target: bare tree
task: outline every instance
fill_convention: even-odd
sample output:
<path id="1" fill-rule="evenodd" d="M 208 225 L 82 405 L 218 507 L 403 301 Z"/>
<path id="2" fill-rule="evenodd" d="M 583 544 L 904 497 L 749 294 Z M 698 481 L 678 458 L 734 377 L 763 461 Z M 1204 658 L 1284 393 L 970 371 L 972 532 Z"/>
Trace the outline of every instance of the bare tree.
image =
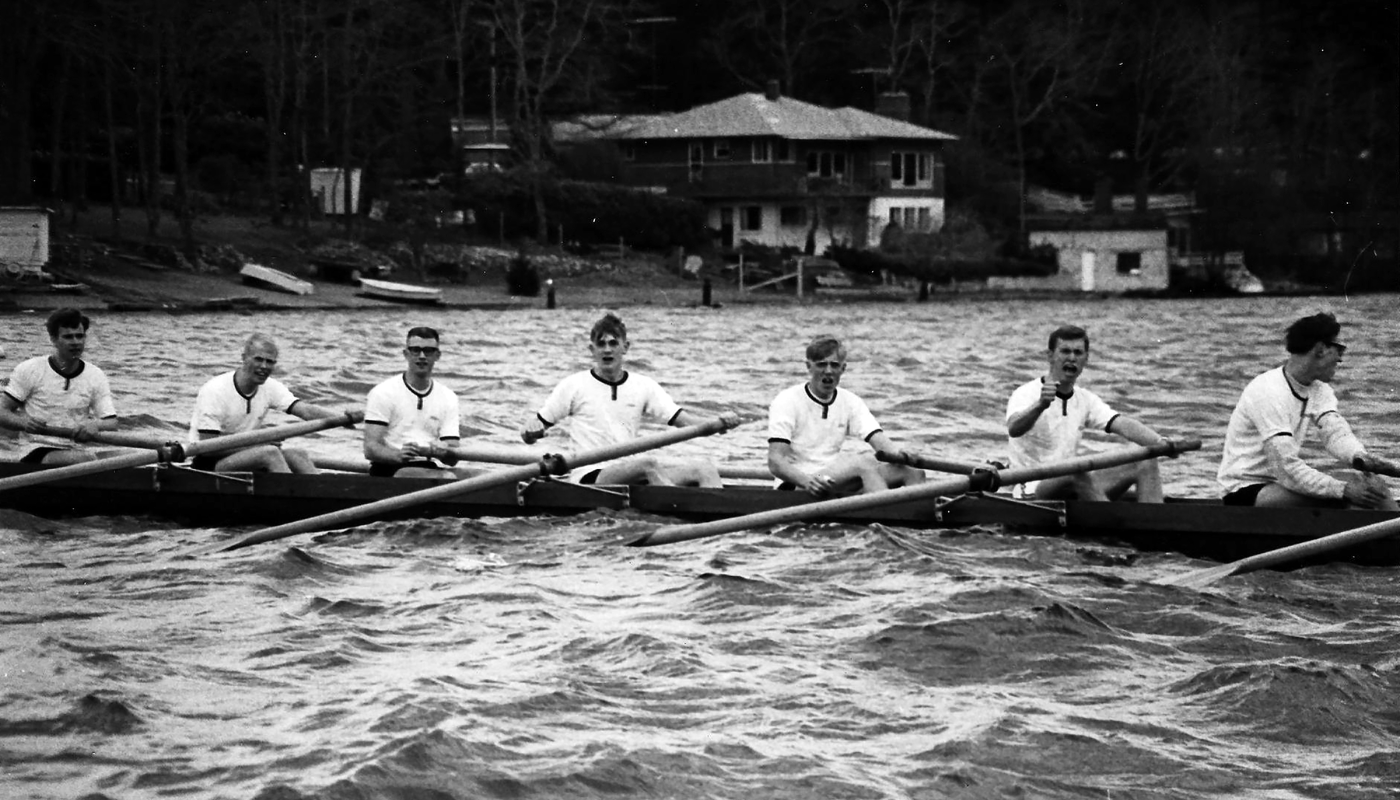
<path id="1" fill-rule="evenodd" d="M 1092 91 L 1103 74 L 1105 62 L 1111 55 L 1113 48 L 1102 40 L 1103 27 L 1094 27 L 1090 14 L 1090 0 L 1062 0 L 1054 3 L 1014 4 L 990 23 L 985 40 L 988 49 L 986 56 L 994 61 L 997 67 L 989 77 L 997 78 L 1009 124 L 1018 175 L 1020 228 L 1024 232 L 1028 156 L 1029 152 L 1028 132 L 1032 125 L 1042 124 L 1050 113 Z"/>
<path id="2" fill-rule="evenodd" d="M 807 88 L 803 79 L 810 68 L 829 59 L 831 51 L 859 35 L 849 5 L 838 0 L 742 0 L 731 5 L 731 12 L 724 15 L 707 40 L 706 46 L 712 57 L 743 84 L 755 89 L 762 89 L 767 80 L 777 78 L 784 92 L 794 95 L 802 94 Z"/>
<path id="3" fill-rule="evenodd" d="M 634 0 L 490 0 L 492 19 L 513 63 L 509 72 L 512 131 L 532 188 L 538 240 L 547 241 L 548 221 L 544 198 L 544 180 L 549 168 L 551 143 L 550 123 L 558 108 L 575 106 L 577 99 L 595 95 L 602 77 L 601 66 L 625 37 L 626 23 L 641 6 Z"/>

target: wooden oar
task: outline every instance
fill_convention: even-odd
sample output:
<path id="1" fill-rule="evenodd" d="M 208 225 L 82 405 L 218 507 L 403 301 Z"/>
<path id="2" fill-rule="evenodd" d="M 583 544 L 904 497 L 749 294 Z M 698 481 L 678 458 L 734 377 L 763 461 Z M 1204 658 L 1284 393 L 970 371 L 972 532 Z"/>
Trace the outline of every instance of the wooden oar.
<path id="1" fill-rule="evenodd" d="M 163 437 L 115 431 L 98 431 L 93 433 L 89 441 L 100 444 L 145 449 L 161 449 L 182 438 L 184 433 Z M 77 429 L 65 426 L 48 426 L 41 434 L 45 435 L 73 439 Z"/>
<path id="2" fill-rule="evenodd" d="M 462 494 L 549 475 L 564 474 L 572 469 L 634 455 L 668 445 L 726 430 L 727 426 L 723 420 L 717 419 L 704 423 L 641 437 L 629 442 L 582 452 L 571 456 L 547 454 L 534 464 L 498 470 L 490 473 L 452 481 L 441 485 L 261 530 L 221 550 L 230 551 L 306 532 L 342 527 L 352 522 Z"/>
<path id="3" fill-rule="evenodd" d="M 318 468 L 343 472 L 358 473 L 369 473 L 369 461 L 363 460 L 316 456 L 313 461 Z M 721 478 L 728 480 L 773 480 L 773 476 L 766 468 L 758 467 L 726 466 L 720 465 L 718 469 Z M 548 453 L 544 451 L 537 451 L 528 460 L 516 460 L 516 456 L 511 456 L 509 460 L 485 457 L 468 457 L 462 454 L 459 460 L 489 463 L 516 464 L 518 465 L 538 463 L 539 459 Z M 459 454 L 471 452 L 471 448 L 461 447 L 456 449 Z"/>
<path id="4" fill-rule="evenodd" d="M 1394 535 L 1400 532 L 1400 518 L 1395 518 L 1284 547 L 1217 566 L 1158 581 L 1160 585 L 1182 586 L 1192 588 L 1203 588 L 1223 578 L 1285 563 L 1342 548 Z"/>
<path id="5" fill-rule="evenodd" d="M 153 464 L 164 461 L 181 461 L 189 457 L 216 453 L 269 443 L 326 429 L 358 423 L 364 417 L 360 411 L 329 418 L 277 426 L 187 443 L 176 443 L 170 446 L 37 471 L 0 479 L 0 491 L 10 490 L 119 469 Z"/>
<path id="6" fill-rule="evenodd" d="M 891 453 L 883 451 L 876 451 L 876 459 L 882 462 L 903 465 L 921 469 L 926 469 L 946 473 L 967 475 L 979 470 L 994 469 L 1004 469 L 1007 465 L 990 462 L 979 464 L 951 461 L 929 456 L 905 452 Z"/>
<path id="7" fill-rule="evenodd" d="M 1198 439 L 1143 447 L 1137 446 L 1067 460 L 1056 464 L 1003 471 L 985 470 L 968 476 L 928 482 L 888 490 L 821 501 L 703 523 L 662 527 L 627 543 L 631 546 L 652 546 L 708 537 L 758 527 L 793 522 L 924 498 L 953 495 L 976 490 L 980 491 L 995 490 L 999 485 L 1022 483 L 1095 470 L 1198 449 L 1202 445 Z"/>

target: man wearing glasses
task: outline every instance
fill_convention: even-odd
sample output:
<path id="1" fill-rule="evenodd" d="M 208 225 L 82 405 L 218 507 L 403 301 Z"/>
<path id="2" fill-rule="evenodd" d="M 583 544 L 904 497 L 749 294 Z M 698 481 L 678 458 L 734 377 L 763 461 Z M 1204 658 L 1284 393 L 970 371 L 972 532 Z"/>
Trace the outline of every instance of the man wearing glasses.
<path id="1" fill-rule="evenodd" d="M 778 489 L 800 489 L 815 497 L 846 491 L 871 492 L 923 482 L 924 472 L 907 466 L 878 462 L 874 451 L 897 452 L 895 448 L 860 396 L 838 387 L 846 366 L 845 346 L 832 335 L 819 335 L 808 344 L 805 353 L 809 380 L 785 389 L 776 396 L 769 409 L 769 470 L 780 481 Z M 847 437 L 857 437 L 871 446 L 874 450 L 860 453 L 842 453 Z"/>
<path id="2" fill-rule="evenodd" d="M 1395 464 L 1368 453 L 1338 411 L 1338 402 L 1330 384 L 1347 347 L 1336 339 L 1342 327 L 1331 313 L 1320 313 L 1296 320 L 1286 331 L 1285 344 L 1289 356 L 1283 365 L 1260 374 L 1247 385 L 1230 417 L 1218 479 L 1226 505 L 1288 507 L 1312 506 L 1353 507 L 1396 510 L 1397 504 L 1388 487 L 1374 472 L 1396 474 Z M 1341 462 L 1361 471 L 1341 480 L 1306 464 L 1300 457 L 1300 448 L 1312 427 L 1317 427 L 1324 448 Z"/>
<path id="3" fill-rule="evenodd" d="M 242 356 L 242 363 L 237 369 L 212 378 L 204 384 L 197 395 L 190 425 L 190 438 L 197 441 L 254 430 L 262 426 L 268 412 L 274 409 L 305 420 L 321 419 L 339 416 L 341 412 L 300 400 L 282 383 L 271 376 L 276 366 L 279 352 L 273 338 L 261 333 L 254 333 L 246 340 Z M 197 456 L 191 462 L 191 468 L 208 471 L 259 471 L 314 474 L 319 471 L 308 454 L 303 450 L 274 443 L 225 452 Z"/>
<path id="4" fill-rule="evenodd" d="M 379 477 L 456 477 L 449 468 L 459 461 L 454 449 L 460 441 L 459 402 L 456 394 L 433 379 L 432 374 L 440 355 L 440 334 L 431 327 L 414 327 L 408 333 L 403 351 L 407 367 L 405 371 L 378 384 L 368 393 L 364 421 L 364 454 L 370 462 L 370 474 Z"/>

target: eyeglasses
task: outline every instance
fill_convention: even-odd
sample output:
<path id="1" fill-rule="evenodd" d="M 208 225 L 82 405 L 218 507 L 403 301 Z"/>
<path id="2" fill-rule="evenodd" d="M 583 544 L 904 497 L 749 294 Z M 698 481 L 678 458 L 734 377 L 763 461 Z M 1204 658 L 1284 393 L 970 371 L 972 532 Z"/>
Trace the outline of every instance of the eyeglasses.
<path id="1" fill-rule="evenodd" d="M 440 351 L 439 347 L 428 347 L 410 346 L 405 348 L 405 352 L 415 356 L 425 355 L 431 357 L 439 355 Z"/>

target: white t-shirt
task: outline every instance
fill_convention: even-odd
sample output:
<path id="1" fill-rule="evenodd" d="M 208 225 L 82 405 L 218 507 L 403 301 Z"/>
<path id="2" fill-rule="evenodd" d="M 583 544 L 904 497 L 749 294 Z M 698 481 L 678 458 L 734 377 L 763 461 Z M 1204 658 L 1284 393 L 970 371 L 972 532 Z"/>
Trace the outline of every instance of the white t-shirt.
<path id="1" fill-rule="evenodd" d="M 1064 461 L 1077 455 L 1085 427 L 1106 431 L 1118 414 L 1094 393 L 1081 386 L 1076 386 L 1069 398 L 1056 396 L 1050 407 L 1043 411 L 1029 431 L 1019 437 L 1008 437 L 1009 459 L 1011 469 L 1031 468 Z M 1006 420 L 1039 402 L 1043 378 L 1036 378 L 1017 388 L 1008 400 Z M 1013 493 L 1017 496 L 1028 496 L 1034 493 L 1037 481 L 1014 486 Z"/>
<path id="2" fill-rule="evenodd" d="M 662 387 L 649 377 L 633 372 L 625 372 L 618 383 L 610 383 L 597 376 L 590 369 L 569 375 L 560 381 L 537 412 L 537 417 L 549 427 L 569 419 L 569 434 L 571 451 L 577 453 L 629 442 L 639 436 L 641 423 L 644 418 L 669 425 L 682 410 Z M 612 462 L 602 462 L 571 471 L 570 478 L 575 480 Z"/>
<path id="3" fill-rule="evenodd" d="M 51 425 L 73 427 L 88 421 L 114 418 L 116 414 L 107 377 L 96 365 L 83 360 L 77 375 L 65 377 L 55 370 L 49 356 L 39 356 L 24 361 L 15 366 L 4 393 L 24 406 L 25 413 L 32 418 Z M 17 439 L 20 449 L 26 451 L 38 446 L 66 449 L 84 449 L 70 439 L 52 436 L 21 433 Z"/>
<path id="4" fill-rule="evenodd" d="M 1293 386 L 1280 367 L 1258 375 L 1247 385 L 1229 419 L 1220 467 L 1216 476 L 1224 495 L 1250 485 L 1279 482 L 1270 470 L 1264 442 L 1277 435 L 1291 435 L 1300 448 L 1311 430 L 1325 414 L 1338 412 L 1337 397 L 1328 383 L 1317 380 L 1306 386 Z M 1351 454 L 1333 454 L 1345 457 Z"/>
<path id="5" fill-rule="evenodd" d="M 201 388 L 197 396 L 191 420 L 189 435 L 192 441 L 198 441 L 201 433 L 227 435 L 245 432 L 261 427 L 270 408 L 287 413 L 298 400 L 278 379 L 269 378 L 250 395 L 244 395 L 237 389 L 234 379 L 235 372 L 231 371 L 210 379 Z"/>
<path id="6" fill-rule="evenodd" d="M 371 389 L 367 397 L 364 421 L 366 425 L 384 425 L 388 427 L 384 442 L 390 448 L 397 450 L 410 441 L 423 446 L 439 443 L 443 440 L 460 438 L 460 409 L 457 395 L 434 379 L 426 392 L 420 393 L 409 386 L 403 373 L 383 381 Z"/>
<path id="7" fill-rule="evenodd" d="M 779 393 L 769 406 L 769 442 L 785 442 L 790 444 L 796 468 L 808 473 L 818 472 L 840 456 L 849 436 L 865 441 L 882 429 L 863 400 L 855 393 L 837 388 L 830 402 L 822 403 L 811 394 L 805 382 L 788 388 Z"/>

